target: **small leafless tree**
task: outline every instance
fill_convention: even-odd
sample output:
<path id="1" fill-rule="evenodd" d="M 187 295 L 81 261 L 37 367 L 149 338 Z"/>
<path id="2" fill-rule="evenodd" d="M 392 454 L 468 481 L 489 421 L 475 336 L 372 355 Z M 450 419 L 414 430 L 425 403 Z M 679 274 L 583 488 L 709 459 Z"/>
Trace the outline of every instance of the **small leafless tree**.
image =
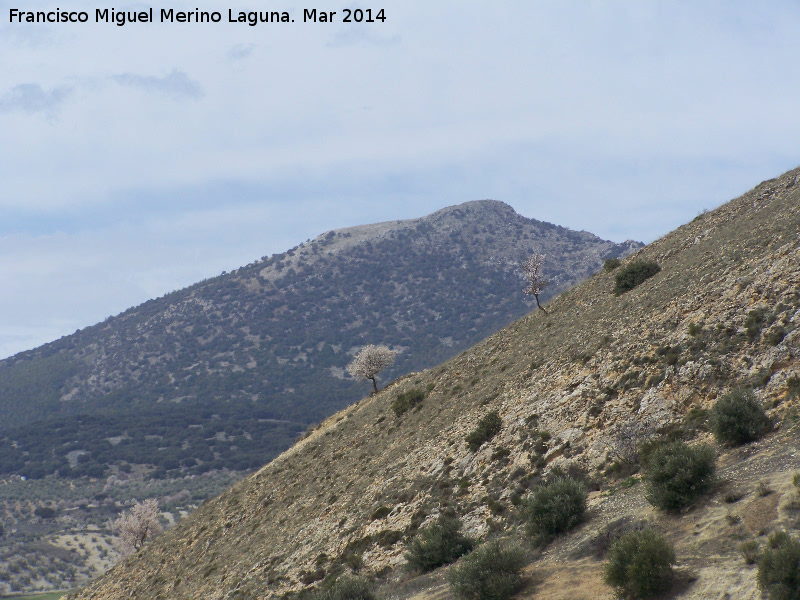
<path id="1" fill-rule="evenodd" d="M 366 345 L 347 366 L 347 370 L 350 375 L 358 379 L 371 380 L 373 384 L 374 392 L 378 391 L 376 380 L 376 374 L 383 369 L 390 366 L 394 363 L 395 352 L 384 346 Z"/>
<path id="2" fill-rule="evenodd" d="M 123 514 L 112 523 L 112 530 L 116 532 L 123 547 L 123 552 L 128 553 L 138 550 L 153 537 L 162 531 L 158 518 L 159 514 L 157 500 L 149 499 L 134 505 L 130 512 Z"/>
<path id="3" fill-rule="evenodd" d="M 527 280 L 528 284 L 525 290 L 525 294 L 533 295 L 539 308 L 547 314 L 547 312 L 541 305 L 539 301 L 539 296 L 542 292 L 550 283 L 543 275 L 543 267 L 545 259 L 545 255 L 540 253 L 535 253 L 527 259 L 521 264 L 521 268 L 524 275 Z"/>
<path id="4" fill-rule="evenodd" d="M 615 427 L 614 435 L 610 443 L 606 443 L 606 447 L 620 460 L 630 465 L 639 465 L 641 458 L 641 453 L 642 445 L 657 436 L 657 427 L 655 422 L 651 419 L 646 419 L 643 421 L 638 421 L 632 420 Z"/>

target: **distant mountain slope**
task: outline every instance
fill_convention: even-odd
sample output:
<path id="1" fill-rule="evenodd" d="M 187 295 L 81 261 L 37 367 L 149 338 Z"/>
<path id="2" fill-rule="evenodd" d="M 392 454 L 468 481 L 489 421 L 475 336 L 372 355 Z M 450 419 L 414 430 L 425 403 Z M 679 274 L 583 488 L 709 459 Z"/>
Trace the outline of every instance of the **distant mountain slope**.
<path id="1" fill-rule="evenodd" d="M 586 472 L 602 491 L 590 494 L 588 521 L 541 552 L 528 555 L 532 582 L 518 598 L 614 598 L 613 591 L 602 582 L 603 562 L 596 557 L 619 519 L 646 520 L 675 543 L 681 574 L 677 594 L 682 598 L 757 597 L 755 569 L 746 567 L 738 549 L 739 541 L 755 540 L 763 547 L 771 529 L 797 528 L 796 492 L 791 483 L 800 431 L 800 169 L 796 169 L 683 226 L 636 253 L 635 258 L 659 262 L 662 271 L 622 296 L 614 295 L 614 273 L 603 273 L 560 295 L 548 304 L 549 316 L 537 310 L 439 367 L 405 376 L 389 388 L 326 420 L 317 430 L 255 474 L 203 506 L 140 552 L 70 598 L 85 600 L 180 598 L 290 598 L 354 569 L 380 586 L 378 598 L 452 598 L 440 571 L 416 578 L 404 570 L 404 541 L 444 511 L 460 516 L 469 535 L 526 540 L 514 506 L 541 477 L 559 470 Z M 720 484 L 688 514 L 668 514 L 650 508 L 638 478 L 615 479 L 613 447 L 631 426 L 644 423 L 668 436 L 714 443 L 704 424 L 704 414 L 722 394 L 739 385 L 752 387 L 772 418 L 773 428 L 762 441 L 743 448 L 719 447 Z M 497 410 L 503 425 L 494 438 L 473 452 L 464 439 L 488 411 Z M 391 404 L 412 388 L 428 394 L 416 408 L 398 415 Z"/>
<path id="2" fill-rule="evenodd" d="M 285 448 L 307 427 L 367 394 L 368 387 L 345 376 L 344 368 L 360 345 L 382 343 L 400 351 L 395 367 L 380 377 L 384 384 L 399 375 L 441 362 L 530 310 L 516 265 L 532 251 L 546 252 L 551 295 L 597 272 L 606 257 L 623 256 L 641 246 L 634 242 L 618 244 L 518 215 L 505 203 L 486 200 L 446 208 L 423 218 L 360 226 L 326 233 L 293 249 L 151 301 L 57 341 L 0 362 L 0 476 L 14 473 L 36 478 L 57 471 L 63 476 L 102 476 L 108 464 L 140 463 L 157 465 L 157 478 L 224 468 L 240 470 L 258 467 Z"/>

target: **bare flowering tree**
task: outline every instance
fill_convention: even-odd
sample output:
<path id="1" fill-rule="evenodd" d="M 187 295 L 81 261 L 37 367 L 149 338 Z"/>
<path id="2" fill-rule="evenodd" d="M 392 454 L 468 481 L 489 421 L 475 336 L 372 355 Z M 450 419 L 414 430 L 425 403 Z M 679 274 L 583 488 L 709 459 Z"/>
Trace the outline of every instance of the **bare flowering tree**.
<path id="1" fill-rule="evenodd" d="M 638 465 L 641 460 L 641 452 L 643 444 L 657 436 L 657 424 L 652 418 L 648 418 L 640 422 L 633 420 L 619 426 L 615 429 L 613 438 L 611 443 L 606 443 L 606 447 L 620 460 L 630 465 Z"/>
<path id="2" fill-rule="evenodd" d="M 159 514 L 157 499 L 149 499 L 135 505 L 130 512 L 123 514 L 112 523 L 112 530 L 116 532 L 123 547 L 123 552 L 128 553 L 138 550 L 153 537 L 162 531 L 158 518 Z"/>
<path id="3" fill-rule="evenodd" d="M 347 366 L 347 370 L 350 375 L 358 379 L 371 380 L 373 384 L 374 392 L 378 391 L 376 380 L 377 373 L 394 363 L 395 352 L 384 346 L 366 345 Z"/>
<path id="4" fill-rule="evenodd" d="M 521 264 L 521 269 L 528 283 L 524 293 L 533 295 L 539 308 L 547 314 L 547 312 L 541 305 L 539 301 L 539 296 L 542 292 L 550 283 L 543 275 L 543 267 L 545 260 L 545 255 L 540 253 L 536 253 L 532 255 Z"/>

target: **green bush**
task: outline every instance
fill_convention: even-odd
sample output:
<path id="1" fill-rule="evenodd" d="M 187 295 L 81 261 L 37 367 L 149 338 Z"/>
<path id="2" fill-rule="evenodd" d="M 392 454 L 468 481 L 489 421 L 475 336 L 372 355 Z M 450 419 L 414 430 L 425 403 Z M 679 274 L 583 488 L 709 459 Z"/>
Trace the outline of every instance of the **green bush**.
<path id="1" fill-rule="evenodd" d="M 485 415 L 479 422 L 476 428 L 465 437 L 470 451 L 474 452 L 478 450 L 482 444 L 492 439 L 502 429 L 502 420 L 498 412 L 494 410 Z"/>
<path id="2" fill-rule="evenodd" d="M 793 375 L 788 377 L 786 382 L 788 395 L 790 399 L 796 398 L 800 398 L 800 379 L 797 375 Z"/>
<path id="3" fill-rule="evenodd" d="M 424 572 L 433 570 L 443 565 L 450 564 L 473 549 L 474 541 L 461 533 L 462 524 L 458 519 L 441 516 L 437 522 L 421 530 L 407 545 L 406 559 L 411 568 Z"/>
<path id="4" fill-rule="evenodd" d="M 783 327 L 779 326 L 775 326 L 766 332 L 763 339 L 767 343 L 772 346 L 777 346 L 785 337 L 787 332 Z"/>
<path id="5" fill-rule="evenodd" d="M 426 395 L 424 391 L 418 388 L 413 388 L 405 392 L 399 393 L 391 405 L 392 410 L 394 411 L 397 417 L 399 417 L 409 410 L 420 404 L 424 400 Z"/>
<path id="6" fill-rule="evenodd" d="M 382 505 L 375 510 L 370 517 L 370 521 L 373 521 L 385 518 L 392 510 L 389 506 Z"/>
<path id="7" fill-rule="evenodd" d="M 607 258 L 604 262 L 603 267 L 603 271 L 609 272 L 615 269 L 621 265 L 621 260 L 618 258 Z"/>
<path id="8" fill-rule="evenodd" d="M 661 268 L 655 261 L 633 260 L 624 267 L 615 277 L 615 283 L 614 294 L 620 295 L 635 288 L 649 278 L 660 272 Z"/>
<path id="9" fill-rule="evenodd" d="M 647 500 L 655 506 L 670 511 L 678 511 L 687 506 L 708 490 L 714 481 L 716 456 L 714 450 L 707 445 L 689 446 L 683 442 L 677 441 L 658 446 L 653 452 L 648 461 L 646 477 L 648 485 Z"/>
<path id="10" fill-rule="evenodd" d="M 767 428 L 770 420 L 750 389 L 739 388 L 723 396 L 714 406 L 711 411 L 710 420 L 711 429 L 719 442 L 723 444 L 739 445 L 751 442 L 759 438 Z"/>
<path id="11" fill-rule="evenodd" d="M 620 596 L 637 599 L 651 597 L 669 588 L 672 577 L 672 566 L 676 561 L 673 547 L 662 535 L 650 529 L 626 533 L 613 544 L 609 553 L 609 560 L 605 569 L 605 582 L 617 589 Z"/>
<path id="12" fill-rule="evenodd" d="M 703 332 L 703 325 L 698 323 L 693 322 L 688 325 L 687 331 L 691 336 L 695 337 L 699 335 L 699 334 Z"/>
<path id="13" fill-rule="evenodd" d="M 752 342 L 755 342 L 761 331 L 762 327 L 765 323 L 766 309 L 755 309 L 748 312 L 748 315 L 744 325 L 748 339 Z"/>
<path id="14" fill-rule="evenodd" d="M 524 553 L 520 548 L 503 546 L 498 542 L 492 542 L 481 546 L 461 560 L 447 575 L 447 579 L 455 596 L 464 600 L 506 600 L 519 590 L 521 583 L 520 573 L 525 563 Z"/>
<path id="15" fill-rule="evenodd" d="M 526 528 L 528 533 L 541 541 L 546 541 L 554 536 L 567 531 L 581 522 L 585 514 L 586 508 L 586 490 L 582 483 L 568 477 L 560 477 L 547 484 L 539 486 L 534 490 L 531 496 L 522 505 L 521 511 L 526 522 Z"/>
<path id="16" fill-rule="evenodd" d="M 800 540 L 790 536 L 784 532 L 776 532 L 769 537 L 769 546 L 764 552 L 759 561 L 757 579 L 759 587 L 768 594 L 770 600 L 800 600 Z"/>
<path id="17" fill-rule="evenodd" d="M 312 597 L 313 600 L 375 600 L 375 596 L 369 582 L 361 578 L 343 576 L 338 578 L 330 585 L 324 586 L 315 593 Z"/>

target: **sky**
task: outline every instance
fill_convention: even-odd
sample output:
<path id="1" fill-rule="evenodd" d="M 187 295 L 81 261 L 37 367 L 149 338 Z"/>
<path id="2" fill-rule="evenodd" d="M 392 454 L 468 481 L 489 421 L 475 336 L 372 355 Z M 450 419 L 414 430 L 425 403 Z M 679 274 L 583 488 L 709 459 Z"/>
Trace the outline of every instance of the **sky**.
<path id="1" fill-rule="evenodd" d="M 522 215 L 597 234 L 605 239 L 650 241 L 766 180 L 800 165 L 800 68 L 800 3 L 795 1 L 562 1 L 382 0 L 370 2 L 213 0 L 104 4 L 102 0 L 28 0 L 23 4 L 0 0 L 0 359 L 66 335 L 147 300 L 292 247 L 327 230 L 366 223 L 418 217 L 460 202 L 488 198 L 506 201 Z M 46 11 L 86 11 L 87 23 L 10 23 L 11 10 Z M 96 9 L 154 10 L 155 23 L 95 23 Z M 160 23 L 160 9 L 220 12 L 220 23 Z M 229 23 L 229 12 L 265 10 L 288 11 L 290 23 Z M 343 23 L 344 9 L 383 11 L 384 21 Z M 331 23 L 302 22 L 305 9 L 336 11 Z"/>

